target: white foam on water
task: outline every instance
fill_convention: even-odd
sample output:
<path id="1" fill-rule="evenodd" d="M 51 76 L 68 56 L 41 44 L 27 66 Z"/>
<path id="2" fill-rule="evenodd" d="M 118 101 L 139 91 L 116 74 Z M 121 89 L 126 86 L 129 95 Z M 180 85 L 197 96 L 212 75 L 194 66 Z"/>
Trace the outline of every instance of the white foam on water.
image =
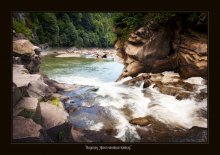
<path id="1" fill-rule="evenodd" d="M 157 119 L 169 125 L 188 129 L 194 126 L 204 127 L 207 128 L 207 119 L 202 117 L 197 114 L 198 111 L 202 109 L 207 110 L 207 99 L 205 99 L 201 102 L 196 102 L 194 99 L 178 100 L 173 96 L 163 94 L 158 91 L 157 88 L 153 88 L 153 86 L 146 88 L 150 94 L 151 94 L 152 98 L 148 98 L 144 96 L 143 89 L 142 87 L 136 87 L 126 86 L 122 85 L 123 82 L 132 78 L 128 77 L 118 82 L 104 82 L 99 79 L 95 78 L 87 77 L 83 77 L 71 75 L 72 76 L 54 77 L 52 78 L 58 81 L 66 83 L 74 84 L 72 83 L 83 85 L 97 86 L 99 88 L 97 92 L 96 91 L 97 97 L 95 100 L 95 104 L 102 107 L 107 108 L 110 112 L 112 116 L 117 122 L 114 129 L 117 129 L 117 133 L 116 138 L 119 138 L 123 141 L 127 141 L 127 133 L 129 132 L 131 136 L 132 134 L 134 139 L 140 139 L 140 138 L 136 130 L 136 126 L 130 124 L 128 118 L 124 113 L 122 109 L 126 107 L 130 109 L 132 113 L 130 117 L 133 118 L 144 117 L 148 115 L 151 115 Z M 198 90 L 206 88 L 206 86 L 203 79 L 199 77 L 193 77 L 184 81 L 198 86 Z M 98 131 L 102 129 L 105 126 L 102 122 L 95 124 L 91 121 L 86 123 L 90 125 L 90 129 Z M 149 106 L 155 103 L 155 106 Z"/>
<path id="2" fill-rule="evenodd" d="M 154 99 L 154 102 L 158 104 L 149 109 L 150 113 L 150 114 L 159 120 L 165 123 L 170 125 L 183 127 L 188 129 L 194 126 L 205 127 L 206 129 L 207 125 L 207 119 L 198 116 L 197 113 L 200 109 L 203 109 L 205 104 L 207 104 L 207 101 L 205 100 L 200 103 L 197 102 L 192 99 L 181 100 L 177 100 L 174 96 L 166 95 L 161 93 L 155 88 L 151 87 L 149 87 Z"/>
<path id="3" fill-rule="evenodd" d="M 193 77 L 189 78 L 183 81 L 187 82 L 191 84 L 204 85 L 204 81 L 206 81 L 201 77 Z"/>
<path id="4" fill-rule="evenodd" d="M 115 128 L 116 130 L 117 128 L 117 135 L 114 137 L 121 139 L 123 141 L 131 141 L 129 142 L 134 141 L 130 139 L 128 140 L 127 139 L 128 134 L 127 136 L 128 131 L 130 135 L 130 136 L 134 137 L 131 139 L 137 139 L 139 140 L 140 138 L 137 132 L 135 127 L 129 123 L 129 122 L 122 112 L 122 111 L 119 110 L 114 108 L 111 108 L 111 112 L 114 117 L 117 118 L 118 122 Z"/>
<path id="5" fill-rule="evenodd" d="M 90 127 L 90 130 L 100 131 L 104 126 L 105 125 L 101 122 L 100 122 L 96 124 L 95 124 Z"/>

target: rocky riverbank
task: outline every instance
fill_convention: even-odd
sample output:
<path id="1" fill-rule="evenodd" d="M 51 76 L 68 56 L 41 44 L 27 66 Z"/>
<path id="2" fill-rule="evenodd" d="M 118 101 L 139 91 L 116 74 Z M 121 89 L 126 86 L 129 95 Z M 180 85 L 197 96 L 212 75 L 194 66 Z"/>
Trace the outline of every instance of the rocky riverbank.
<path id="1" fill-rule="evenodd" d="M 100 85 L 100 87 L 84 86 L 73 84 L 64 84 L 50 79 L 39 71 L 39 65 L 41 62 L 42 52 L 41 48 L 35 46 L 27 40 L 22 38 L 13 41 L 13 117 L 13 142 L 124 142 L 207 142 L 207 82 L 206 78 L 207 60 L 207 44 L 202 44 L 201 37 L 199 37 L 189 43 L 192 48 L 186 52 L 185 50 L 163 55 L 161 50 L 167 43 L 163 46 L 152 46 L 157 42 L 152 40 L 160 40 L 158 44 L 164 41 L 159 34 L 140 44 L 128 42 L 123 44 L 127 45 L 117 49 L 119 57 L 125 50 L 124 57 L 117 58 L 125 64 L 125 68 L 117 83 Z M 93 56 L 104 51 L 96 49 L 90 50 L 86 49 L 82 50 L 73 49 L 69 51 L 63 51 L 59 50 L 52 52 L 53 56 L 63 57 L 74 56 Z M 174 68 L 168 68 L 166 58 L 176 61 L 171 61 Z M 139 32 L 140 29 L 134 34 L 139 35 L 147 34 L 146 30 Z M 136 47 L 142 49 L 136 52 L 137 55 L 128 54 L 136 51 Z M 114 51 L 105 50 L 107 54 L 108 52 L 114 55 Z M 160 97 L 167 100 L 166 102 L 160 101 Z M 133 48 L 129 53 L 128 46 Z M 179 49 L 184 45 L 188 45 L 186 41 Z M 184 54 L 184 59 L 179 55 Z M 144 39 L 139 39 L 140 43 Z M 206 50 L 205 54 L 200 54 Z M 167 72 L 168 69 L 173 72 Z"/>
<path id="2" fill-rule="evenodd" d="M 12 106 L 13 110 L 13 142 L 26 142 L 24 143 L 33 142 L 120 142 L 120 140 L 109 135 L 102 131 L 83 130 L 75 128 L 69 121 L 69 109 L 65 105 L 69 98 L 65 93 L 78 89 L 83 86 L 78 85 L 70 84 L 59 83 L 55 81 L 50 79 L 45 75 L 40 72 L 39 67 L 41 62 L 42 52 L 41 48 L 35 46 L 28 40 L 24 38 L 20 38 L 18 39 L 14 38 L 13 43 L 13 50 L 12 54 L 13 58 L 13 102 Z M 97 139 L 94 137 L 99 137 Z"/>
<path id="3" fill-rule="evenodd" d="M 41 56 L 46 56 L 63 57 L 78 57 L 95 58 L 102 59 L 109 58 L 113 58 L 115 56 L 116 52 L 116 50 L 111 48 L 107 49 L 95 48 L 82 48 L 78 49 L 78 48 L 73 47 L 71 48 L 63 48 L 51 49 L 43 50 L 41 54 L 43 55 Z"/>

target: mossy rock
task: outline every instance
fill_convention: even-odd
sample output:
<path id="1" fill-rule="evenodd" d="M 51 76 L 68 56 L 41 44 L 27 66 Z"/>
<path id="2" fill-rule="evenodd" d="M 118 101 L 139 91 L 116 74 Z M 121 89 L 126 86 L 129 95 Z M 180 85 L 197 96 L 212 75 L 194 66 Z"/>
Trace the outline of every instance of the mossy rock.
<path id="1" fill-rule="evenodd" d="M 24 109 L 17 115 L 20 116 L 27 118 L 30 118 L 35 122 L 38 124 L 42 124 L 42 120 L 41 116 L 37 114 L 34 110 Z"/>

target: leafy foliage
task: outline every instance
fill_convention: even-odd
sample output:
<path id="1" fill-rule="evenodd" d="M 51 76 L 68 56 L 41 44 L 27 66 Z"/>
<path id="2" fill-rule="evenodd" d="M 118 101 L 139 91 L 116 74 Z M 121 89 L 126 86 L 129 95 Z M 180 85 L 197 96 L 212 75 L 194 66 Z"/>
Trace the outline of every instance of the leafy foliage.
<path id="1" fill-rule="evenodd" d="M 116 39 L 116 35 L 112 32 L 113 22 L 112 17 L 113 19 L 113 14 L 109 13 L 80 13 L 60 12 L 54 13 L 30 13 L 24 17 L 28 20 L 28 26 L 21 23 L 17 23 L 17 18 L 13 24 L 13 29 L 18 30 L 26 36 L 30 36 L 29 39 L 31 38 L 34 43 L 37 44 L 49 43 L 49 45 L 55 47 L 62 46 L 66 47 L 70 46 L 83 47 L 111 47 Z M 34 37 L 31 37 L 31 33 L 35 34 Z"/>
<path id="2" fill-rule="evenodd" d="M 174 13 L 167 12 L 163 13 L 155 12 L 156 13 L 151 12 L 153 13 L 125 13 L 117 14 L 114 19 L 114 22 L 116 30 L 115 31 L 117 35 L 117 37 L 121 39 L 121 40 L 125 40 L 129 37 L 130 33 L 134 31 L 141 26 L 146 26 L 150 23 L 154 21 L 160 24 L 164 24 L 177 15 Z"/>
<path id="3" fill-rule="evenodd" d="M 149 24 L 156 23 L 159 25 L 165 25 L 170 23 L 174 21 L 181 20 L 184 26 L 185 25 L 189 26 L 193 29 L 195 29 L 198 31 L 207 30 L 208 20 L 208 14 L 205 12 L 146 12 L 142 13 L 119 13 L 114 16 L 114 21 L 115 33 L 117 34 L 117 38 L 123 41 L 128 39 L 129 35 L 137 29 L 142 26 L 148 26 Z M 199 25 L 200 23 L 200 27 L 199 29 Z"/>
<path id="4" fill-rule="evenodd" d="M 199 21 L 207 25 L 207 19 L 208 15 L 200 12 L 148 12 L 126 13 L 81 13 L 61 12 L 39 13 L 30 12 L 25 17 L 25 23 L 20 20 L 15 18 L 13 22 L 13 29 L 17 32 L 22 33 L 30 39 L 36 44 L 49 43 L 50 46 L 62 46 L 66 47 L 70 46 L 83 47 L 111 47 L 114 43 L 117 38 L 122 40 L 126 40 L 132 32 L 142 26 L 147 26 L 152 23 L 156 23 L 160 25 L 164 25 L 177 19 L 181 19 L 184 24 L 194 25 L 195 26 Z"/>
<path id="5" fill-rule="evenodd" d="M 32 33 L 31 29 L 30 29 L 27 27 L 25 25 L 21 20 L 17 19 L 13 21 L 13 28 L 17 33 L 21 33 L 25 35 L 27 38 L 31 39 L 32 35 Z"/>

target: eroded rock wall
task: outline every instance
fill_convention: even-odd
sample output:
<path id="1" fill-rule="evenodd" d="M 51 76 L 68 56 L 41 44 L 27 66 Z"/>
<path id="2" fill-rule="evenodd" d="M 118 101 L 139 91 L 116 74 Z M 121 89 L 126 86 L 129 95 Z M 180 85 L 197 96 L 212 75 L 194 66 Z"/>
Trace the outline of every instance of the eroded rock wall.
<path id="1" fill-rule="evenodd" d="M 208 38 L 206 33 L 198 32 L 189 28 L 183 28 L 177 24 L 167 25 L 152 24 L 145 27 L 141 27 L 137 30 L 130 34 L 129 38 L 125 41 L 118 39 L 115 45 L 117 52 L 117 56 L 120 62 L 126 65 L 121 75 L 118 80 L 128 76 L 134 77 L 141 73 L 145 72 L 158 73 L 165 71 L 174 71 L 179 73 L 182 78 L 187 78 L 195 76 L 199 76 L 207 79 L 207 60 L 208 50 L 207 48 Z"/>

